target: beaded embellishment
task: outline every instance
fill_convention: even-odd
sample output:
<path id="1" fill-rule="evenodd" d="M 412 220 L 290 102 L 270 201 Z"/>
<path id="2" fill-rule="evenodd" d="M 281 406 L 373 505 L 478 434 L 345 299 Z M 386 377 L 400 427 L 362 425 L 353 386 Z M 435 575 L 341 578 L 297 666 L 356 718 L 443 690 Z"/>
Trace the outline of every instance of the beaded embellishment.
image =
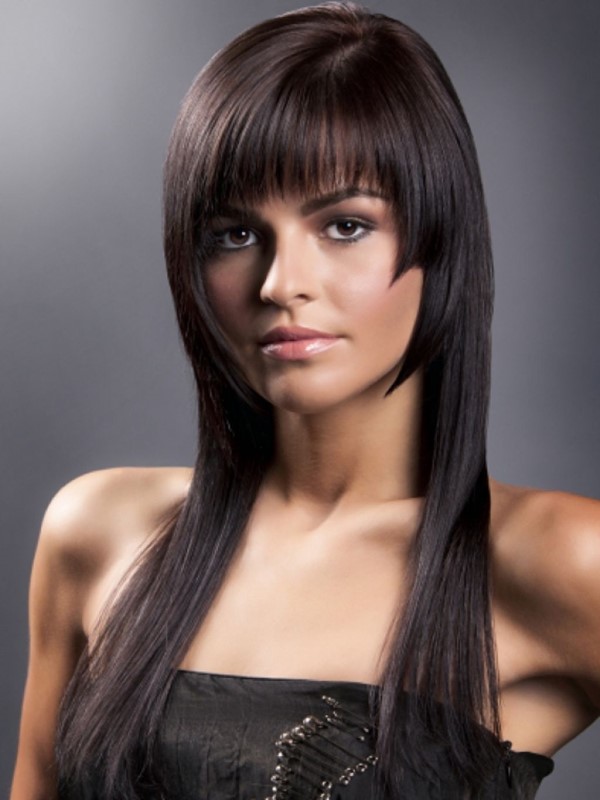
<path id="1" fill-rule="evenodd" d="M 337 785 L 348 785 L 357 773 L 363 773 L 378 762 L 374 752 L 374 729 L 368 720 L 358 715 L 330 696 L 324 694 L 321 698 L 327 707 L 322 716 L 309 715 L 298 725 L 282 733 L 275 743 L 278 750 L 275 771 L 271 777 L 272 794 L 264 800 L 330 800 L 333 787 Z"/>

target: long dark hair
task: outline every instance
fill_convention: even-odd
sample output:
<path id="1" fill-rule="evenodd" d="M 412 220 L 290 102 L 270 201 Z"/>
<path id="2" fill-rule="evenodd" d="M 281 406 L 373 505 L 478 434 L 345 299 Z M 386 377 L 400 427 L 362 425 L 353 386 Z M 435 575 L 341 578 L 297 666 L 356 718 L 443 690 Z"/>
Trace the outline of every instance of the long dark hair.
<path id="1" fill-rule="evenodd" d="M 139 558 L 102 625 L 97 644 L 83 656 L 63 701 L 58 739 L 59 772 L 66 777 L 99 766 L 106 796 L 137 797 L 142 775 L 149 774 L 157 728 L 176 669 L 213 600 L 239 542 L 273 451 L 273 411 L 244 381 L 207 302 L 202 279 L 206 223 L 229 200 L 251 203 L 291 190 L 307 195 L 345 185 L 375 185 L 394 203 L 405 246 L 394 279 L 415 263 L 424 268 L 423 296 L 414 334 L 390 393 L 419 367 L 424 368 L 424 422 L 425 504 L 409 560 L 409 598 L 399 612 L 379 697 L 377 746 L 382 774 L 392 797 L 398 796 L 403 766 L 423 767 L 420 743 L 428 735 L 445 744 L 466 792 L 476 794 L 498 761 L 500 748 L 496 663 L 489 594 L 488 541 L 490 502 L 485 450 L 489 385 L 492 272 L 488 226 L 474 142 L 457 95 L 439 59 L 418 34 L 399 22 L 350 3 L 330 3 L 285 14 L 253 27 L 216 54 L 196 79 L 184 101 L 172 135 L 165 168 L 164 233 L 167 268 L 183 342 L 194 372 L 198 395 L 198 452 L 190 493 Z"/>

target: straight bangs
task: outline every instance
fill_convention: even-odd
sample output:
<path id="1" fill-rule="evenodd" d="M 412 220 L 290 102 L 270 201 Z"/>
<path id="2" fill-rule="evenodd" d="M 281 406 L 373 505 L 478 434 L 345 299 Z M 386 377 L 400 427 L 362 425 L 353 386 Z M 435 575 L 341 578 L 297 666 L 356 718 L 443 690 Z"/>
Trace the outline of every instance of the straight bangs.
<path id="1" fill-rule="evenodd" d="M 302 29 L 281 30 L 276 41 L 260 36 L 260 25 L 249 38 L 246 34 L 209 63 L 189 92 L 180 119 L 186 134 L 173 136 L 187 148 L 180 154 L 190 162 L 188 188 L 195 193 L 189 209 L 193 209 L 195 245 L 201 245 L 208 220 L 229 206 L 250 207 L 275 196 L 292 195 L 305 199 L 352 187 L 374 191 L 393 202 L 404 246 L 404 256 L 395 277 L 418 258 L 436 259 L 427 243 L 435 242 L 442 253 L 442 235 L 432 229 L 441 224 L 444 211 L 455 205 L 440 193 L 452 191 L 451 181 L 441 174 L 447 162 L 441 156 L 443 130 L 436 138 L 428 117 L 427 86 L 413 86 L 415 76 L 402 63 L 406 58 L 395 37 L 380 29 L 364 35 L 368 20 L 361 19 L 334 35 L 328 29 L 320 36 L 310 27 L 311 46 L 304 46 Z"/>
<path id="2" fill-rule="evenodd" d="M 398 206 L 399 225 L 405 227 L 399 202 L 399 187 L 406 182 L 398 173 L 400 143 L 392 121 L 375 111 L 376 101 L 371 95 L 369 104 L 365 102 L 357 82 L 351 80 L 350 87 L 330 70 L 318 74 L 293 74 L 284 77 L 276 91 L 268 89 L 259 101 L 244 93 L 244 88 L 240 87 L 241 103 L 212 149 L 206 167 L 206 183 L 198 200 L 198 221 L 202 224 L 208 216 L 229 205 L 246 207 L 260 204 L 271 197 L 296 196 L 304 199 L 328 194 L 349 187 L 375 191 Z M 240 105 L 247 105 L 241 113 Z"/>

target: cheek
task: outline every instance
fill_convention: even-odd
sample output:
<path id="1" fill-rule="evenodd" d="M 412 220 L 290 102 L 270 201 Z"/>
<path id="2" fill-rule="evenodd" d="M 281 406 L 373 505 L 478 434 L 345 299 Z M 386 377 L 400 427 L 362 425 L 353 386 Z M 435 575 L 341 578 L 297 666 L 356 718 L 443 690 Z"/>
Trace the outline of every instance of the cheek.
<path id="1" fill-rule="evenodd" d="M 408 332 L 412 333 L 421 304 L 423 281 L 423 270 L 418 267 L 413 267 L 406 272 L 390 287 L 389 292 L 391 303 L 390 313 L 397 319 L 399 324 L 403 325 Z"/>
<path id="2" fill-rule="evenodd" d="M 337 288 L 337 304 L 342 306 L 347 311 L 357 333 L 360 325 L 360 333 L 380 338 L 382 330 L 387 330 L 391 334 L 410 336 L 416 320 L 421 300 L 423 280 L 422 268 L 414 267 L 408 270 L 389 287 L 389 275 L 357 276 L 356 280 L 349 280 Z"/>
<path id="3" fill-rule="evenodd" d="M 228 270 L 208 269 L 204 277 L 204 284 L 208 302 L 218 323 L 226 335 L 235 339 L 236 334 L 242 326 L 244 310 L 247 306 L 247 288 L 234 271 Z"/>

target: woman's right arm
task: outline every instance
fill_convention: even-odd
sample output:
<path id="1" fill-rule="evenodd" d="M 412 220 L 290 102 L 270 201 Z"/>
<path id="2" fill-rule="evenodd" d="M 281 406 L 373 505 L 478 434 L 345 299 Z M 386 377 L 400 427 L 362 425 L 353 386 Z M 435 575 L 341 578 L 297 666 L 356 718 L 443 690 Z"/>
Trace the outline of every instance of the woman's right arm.
<path id="1" fill-rule="evenodd" d="M 22 712 L 18 751 L 10 800 L 57 800 L 57 790 L 54 754 L 59 706 L 64 692 L 86 642 L 86 631 L 93 631 L 97 620 L 112 591 L 149 537 L 159 530 L 163 516 L 181 505 L 188 491 L 192 472 L 189 467 L 122 467 L 90 472 L 70 482 L 56 494 L 45 513 L 33 565 L 30 589 L 30 656 Z"/>
<path id="2" fill-rule="evenodd" d="M 30 633 L 28 670 L 23 702 L 17 757 L 10 800 L 53 800 L 58 797 L 54 756 L 55 736 L 60 701 L 85 643 L 82 622 L 84 604 L 98 563 L 90 544 L 89 531 L 84 530 L 86 497 L 95 481 L 94 472 L 70 482 L 56 494 L 45 513 L 32 569 L 29 598 L 29 623 Z"/>

